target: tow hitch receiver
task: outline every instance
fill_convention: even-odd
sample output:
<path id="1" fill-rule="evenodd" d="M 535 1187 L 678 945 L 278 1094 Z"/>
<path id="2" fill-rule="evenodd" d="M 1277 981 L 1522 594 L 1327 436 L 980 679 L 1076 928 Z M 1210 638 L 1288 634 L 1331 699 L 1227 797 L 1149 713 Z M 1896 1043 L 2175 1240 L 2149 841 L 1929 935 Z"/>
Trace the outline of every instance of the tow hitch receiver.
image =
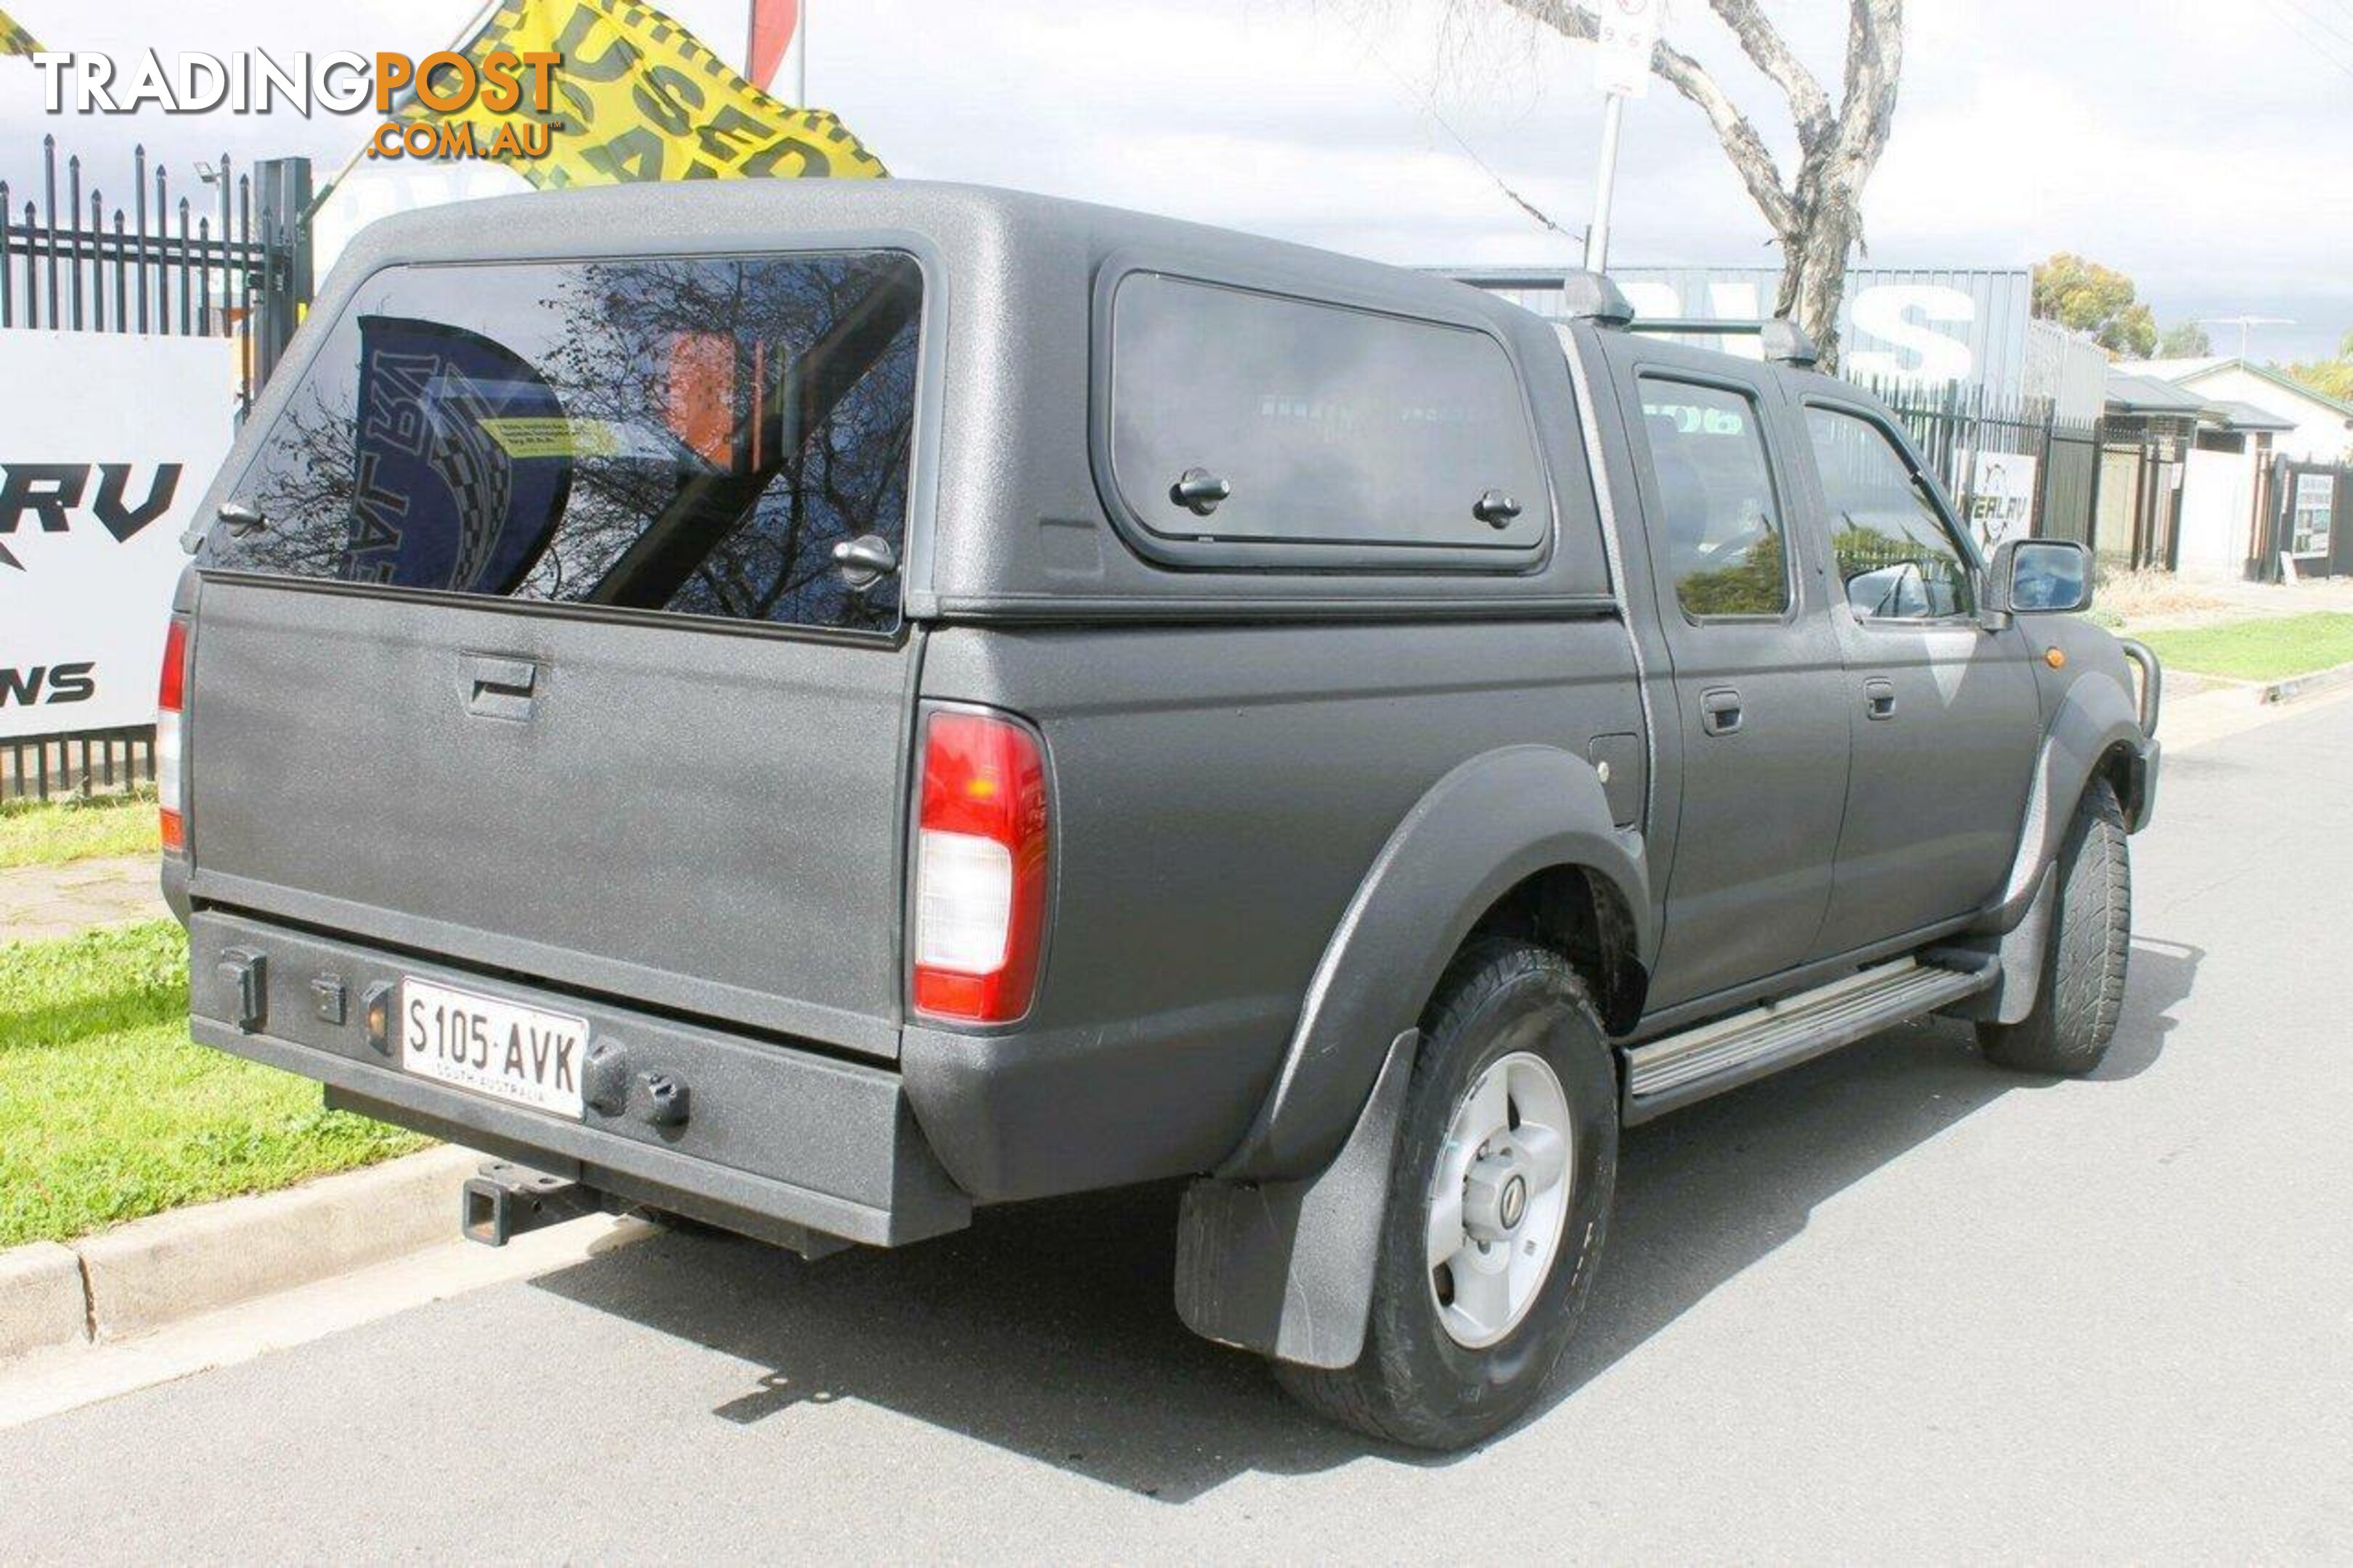
<path id="1" fill-rule="evenodd" d="M 489 1163 L 465 1183 L 461 1196 L 461 1230 L 466 1238 L 491 1247 L 502 1247 L 512 1237 L 601 1211 L 604 1205 L 601 1194 L 580 1184 L 504 1162 Z"/>

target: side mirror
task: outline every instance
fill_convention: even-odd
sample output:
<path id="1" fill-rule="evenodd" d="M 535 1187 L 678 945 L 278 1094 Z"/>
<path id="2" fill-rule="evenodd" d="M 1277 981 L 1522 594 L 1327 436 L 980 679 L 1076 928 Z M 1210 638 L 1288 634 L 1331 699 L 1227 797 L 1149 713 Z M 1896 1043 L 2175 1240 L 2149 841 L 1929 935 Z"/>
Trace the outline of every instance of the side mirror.
<path id="1" fill-rule="evenodd" d="M 2068 613 L 2087 609 L 2092 600 L 2091 554 L 2086 547 L 2074 542 L 2042 539 L 2008 540 L 1998 546 L 1988 569 L 1984 609 L 1993 615 Z"/>

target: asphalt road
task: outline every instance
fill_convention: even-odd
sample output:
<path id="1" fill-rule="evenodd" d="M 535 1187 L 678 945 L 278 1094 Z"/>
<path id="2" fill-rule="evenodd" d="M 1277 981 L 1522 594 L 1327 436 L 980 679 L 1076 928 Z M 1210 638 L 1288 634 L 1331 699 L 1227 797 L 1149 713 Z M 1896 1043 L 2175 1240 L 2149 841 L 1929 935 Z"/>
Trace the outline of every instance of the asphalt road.
<path id="1" fill-rule="evenodd" d="M 1292 1412 L 1250 1360 L 1190 1339 L 1169 1308 L 1171 1194 L 1158 1191 L 989 1214 L 967 1235 L 899 1254 L 846 1254 L 812 1266 L 726 1239 L 669 1237 L 531 1281 L 491 1289 L 0 1435 L 0 1560 L 903 1558 L 1867 1559 L 2353 1559 L 2353 1055 L 2341 997 L 2353 954 L 2353 703 L 2332 704 L 2167 761 L 2157 826 L 2136 841 L 2137 940 L 2121 1036 L 2095 1080 L 2055 1083 L 1990 1068 L 1957 1025 L 1912 1026 L 1629 1134 L 1617 1225 L 1581 1342 L 1538 1415 L 1477 1453 L 1445 1460 L 1377 1450 Z"/>

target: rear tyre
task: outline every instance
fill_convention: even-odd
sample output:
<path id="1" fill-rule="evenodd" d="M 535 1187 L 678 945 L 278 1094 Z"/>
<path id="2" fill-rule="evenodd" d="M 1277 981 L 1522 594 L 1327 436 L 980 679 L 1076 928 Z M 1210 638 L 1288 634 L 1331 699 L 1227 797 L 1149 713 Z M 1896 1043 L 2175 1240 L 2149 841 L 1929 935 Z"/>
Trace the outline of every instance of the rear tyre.
<path id="1" fill-rule="evenodd" d="M 1325 1418 L 1383 1440 L 1434 1449 L 1458 1449 L 1493 1434 L 1522 1415 L 1537 1396 L 1568 1342 L 1592 1284 L 1613 1194 L 1619 1127 L 1617 1085 L 1606 1040 L 1583 984 L 1561 955 L 1520 941 L 1485 940 L 1470 944 L 1450 967 L 1422 1019 L 1423 1040 L 1410 1077 L 1382 1229 L 1366 1346 L 1355 1365 L 1335 1371 L 1276 1363 L 1276 1378 L 1290 1394 Z"/>
<path id="2" fill-rule="evenodd" d="M 2122 810 L 2111 784 L 2098 778 L 2085 793 L 2060 849 L 2051 929 L 2035 1006 L 2023 1020 L 2012 1025 L 1980 1023 L 1977 1031 L 1981 1048 L 1991 1061 L 2031 1072 L 2074 1076 L 2093 1071 L 2105 1057 L 2119 1018 L 2128 964 L 2131 898 L 2129 848 Z"/>

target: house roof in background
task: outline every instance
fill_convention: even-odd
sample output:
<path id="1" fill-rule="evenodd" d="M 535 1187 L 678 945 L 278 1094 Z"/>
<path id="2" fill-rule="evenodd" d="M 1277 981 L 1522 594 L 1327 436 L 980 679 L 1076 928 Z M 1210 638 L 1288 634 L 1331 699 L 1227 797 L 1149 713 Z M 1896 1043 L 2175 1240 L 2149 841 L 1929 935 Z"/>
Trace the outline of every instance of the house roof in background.
<path id="1" fill-rule="evenodd" d="M 2284 432 L 2296 428 L 2295 422 L 2243 401 L 2225 399 L 2210 405 L 2223 416 L 2223 422 L 2229 429 L 2244 433 Z"/>
<path id="2" fill-rule="evenodd" d="M 2112 366 L 2107 378 L 2105 402 L 2110 410 L 2131 415 L 2199 416 L 2210 406 L 2206 399 L 2159 376 L 2131 374 Z"/>
<path id="3" fill-rule="evenodd" d="M 2353 402 L 2336 398 L 2290 376 L 2274 365 L 2235 357 L 2209 357 L 2203 358 L 2120 362 L 2114 370 L 2139 377 L 2151 377 L 2189 387 L 2221 370 L 2237 369 L 2353 421 Z"/>

